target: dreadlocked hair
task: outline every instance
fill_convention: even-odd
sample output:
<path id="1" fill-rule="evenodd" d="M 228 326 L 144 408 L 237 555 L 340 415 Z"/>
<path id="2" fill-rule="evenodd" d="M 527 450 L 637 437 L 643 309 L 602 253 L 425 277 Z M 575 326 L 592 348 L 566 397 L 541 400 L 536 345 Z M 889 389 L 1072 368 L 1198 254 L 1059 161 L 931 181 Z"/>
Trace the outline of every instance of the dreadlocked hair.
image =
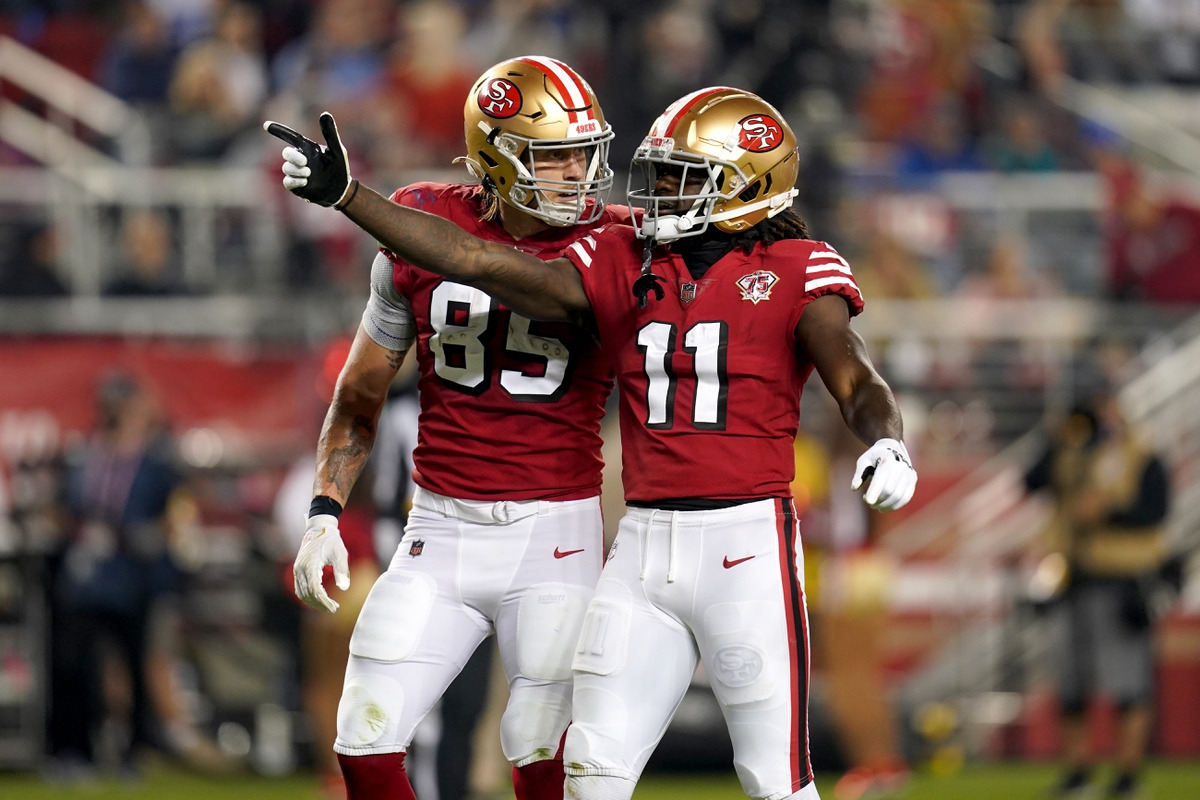
<path id="1" fill-rule="evenodd" d="M 762 243 L 765 248 L 778 241 L 792 239 L 811 239 L 806 223 L 794 210 L 788 208 L 777 215 L 763 220 L 748 230 L 732 235 L 731 239 L 735 247 L 741 247 L 747 255 L 753 250 L 756 244 Z"/>

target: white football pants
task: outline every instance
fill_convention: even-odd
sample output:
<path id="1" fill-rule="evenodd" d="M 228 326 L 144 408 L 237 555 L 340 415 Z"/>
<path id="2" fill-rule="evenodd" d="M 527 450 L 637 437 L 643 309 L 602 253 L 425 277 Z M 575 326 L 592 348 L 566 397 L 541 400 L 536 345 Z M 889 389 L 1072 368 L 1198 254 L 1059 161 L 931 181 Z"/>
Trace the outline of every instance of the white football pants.
<path id="1" fill-rule="evenodd" d="M 484 502 L 456 500 L 418 488 L 403 538 L 387 571 L 375 582 L 355 627 L 337 723 L 336 753 L 352 756 L 405 751 L 417 727 L 483 639 L 495 631 L 511 695 L 501 727 L 502 749 L 514 767 L 554 758 L 571 717 L 571 661 L 582 622 L 601 569 L 603 540 L 599 498 L 571 501 Z"/>
<path id="2" fill-rule="evenodd" d="M 745 793 L 752 798 L 818 800 L 808 756 L 808 624 L 801 582 L 803 563 L 792 501 L 776 498 L 713 511 L 675 511 L 631 508 L 623 520 L 586 617 L 574 661 L 574 719 L 567 736 L 564 756 L 568 797 L 583 800 L 626 800 L 689 686 L 698 659 L 702 659 L 733 742 L 735 767 Z"/>

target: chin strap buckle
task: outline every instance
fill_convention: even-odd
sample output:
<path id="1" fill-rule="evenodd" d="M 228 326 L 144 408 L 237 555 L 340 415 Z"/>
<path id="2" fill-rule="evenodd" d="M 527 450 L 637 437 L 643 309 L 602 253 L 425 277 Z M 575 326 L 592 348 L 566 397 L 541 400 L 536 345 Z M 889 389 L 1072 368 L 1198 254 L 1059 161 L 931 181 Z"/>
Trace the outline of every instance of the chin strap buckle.
<path id="1" fill-rule="evenodd" d="M 655 242 L 652 238 L 644 239 L 643 252 L 642 274 L 635 282 L 632 288 L 634 296 L 636 297 L 639 309 L 643 309 L 647 306 L 649 293 L 653 291 L 657 300 L 662 300 L 665 296 L 665 291 L 662 284 L 666 279 L 653 273 L 651 268 L 652 252 Z"/>

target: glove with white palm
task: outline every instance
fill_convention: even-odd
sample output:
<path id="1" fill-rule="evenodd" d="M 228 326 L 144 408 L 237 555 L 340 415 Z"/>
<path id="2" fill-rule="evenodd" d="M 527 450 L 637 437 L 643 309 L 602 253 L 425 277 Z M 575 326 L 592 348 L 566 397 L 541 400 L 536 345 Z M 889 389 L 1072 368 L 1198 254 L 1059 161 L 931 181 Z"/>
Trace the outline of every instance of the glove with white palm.
<path id="1" fill-rule="evenodd" d="M 340 604 L 330 598 L 323 585 L 324 566 L 332 565 L 335 584 L 342 591 L 349 589 L 350 583 L 347 551 L 340 537 L 337 517 L 329 514 L 319 514 L 308 518 L 307 530 L 294 563 L 293 570 L 296 596 L 307 605 L 315 609 L 335 613 Z"/>
<path id="2" fill-rule="evenodd" d="M 320 115 L 319 124 L 327 145 L 320 145 L 287 126 L 271 121 L 264 122 L 264 130 L 290 145 L 283 150 L 283 185 L 295 195 L 322 206 L 340 208 L 347 204 L 356 193 L 358 184 L 350 175 L 347 152 L 340 139 L 335 121 L 331 114 L 325 112 Z"/>
<path id="3" fill-rule="evenodd" d="M 871 507 L 881 511 L 891 511 L 902 507 L 912 498 L 917 480 L 917 475 L 904 444 L 894 439 L 886 438 L 879 440 L 858 459 L 851 489 L 856 492 L 865 482 L 869 481 L 863 500 Z"/>

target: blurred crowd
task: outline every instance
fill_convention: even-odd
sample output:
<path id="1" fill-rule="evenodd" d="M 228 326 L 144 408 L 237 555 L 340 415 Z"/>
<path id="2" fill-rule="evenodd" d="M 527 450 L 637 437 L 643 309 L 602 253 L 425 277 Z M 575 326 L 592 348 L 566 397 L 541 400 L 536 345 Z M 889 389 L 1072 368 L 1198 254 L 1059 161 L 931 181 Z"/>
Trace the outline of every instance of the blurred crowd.
<path id="1" fill-rule="evenodd" d="M 611 160 L 620 171 L 653 118 L 673 99 L 704 85 L 730 84 L 756 91 L 783 112 L 799 135 L 804 158 L 800 203 L 812 230 L 850 256 L 868 297 L 1028 299 L 1077 295 L 1176 303 L 1199 302 L 1200 209 L 1183 187 L 1143 174 L 1116 133 L 1065 111 L 1060 101 L 1065 83 L 1075 79 L 1131 86 L 1200 84 L 1200 17 L 1190 4 L 1161 0 L 659 0 L 122 0 L 10 0 L 0 6 L 0 30 L 52 56 L 145 112 L 152 128 L 150 161 L 160 165 L 267 166 L 274 148 L 258 128 L 267 117 L 310 131 L 322 109 L 335 113 L 358 175 L 385 188 L 423 176 L 467 178 L 450 163 L 462 151 L 462 105 L 475 77 L 498 59 L 529 52 L 565 59 L 591 81 L 617 134 Z M 946 173 L 1013 174 L 1099 173 L 1108 189 L 1105 209 L 1053 214 L 1043 229 L 997 214 L 968 214 L 938 194 L 940 177 Z M 336 288 L 353 293 L 365 288 L 357 239 L 350 231 L 293 210 L 286 275 L 292 289 Z M 27 229 L 0 270 L 0 294 L 55 295 L 71 290 L 53 268 L 54 232 Z M 178 294 L 186 289 L 169 258 L 158 268 L 135 252 L 157 223 L 145 217 L 122 228 L 122 274 L 104 288 L 111 295 Z M 0 163 L 20 163 L 23 156 L 0 145 Z M 178 220 L 164 219 L 176 234 L 167 247 L 179 251 Z"/>
<path id="2" fill-rule="evenodd" d="M 124 0 L 0 0 L 0 32 L 41 51 L 141 110 L 151 127 L 153 165 L 260 168 L 275 183 L 278 145 L 259 129 L 267 117 L 312 133 L 320 110 L 335 113 L 358 176 L 382 191 L 412 179 L 467 179 L 451 161 L 463 151 L 462 104 L 479 73 L 502 58 L 531 52 L 565 59 L 591 82 L 616 133 L 611 160 L 620 171 L 656 115 L 678 96 L 705 85 L 729 84 L 754 90 L 780 109 L 796 130 L 803 153 L 800 205 L 812 231 L 848 256 L 866 298 L 1025 301 L 1079 297 L 1176 305 L 1200 301 L 1200 192 L 1148 168 L 1113 130 L 1065 111 L 1060 98 L 1074 79 L 1124 87 L 1200 87 L 1200 9 L 1179 0 Z M 78 442 L 58 442 L 53 424 L 0 426 L 0 550 L 41 553 L 52 635 L 53 699 L 48 748 L 56 777 L 74 778 L 100 767 L 133 771 L 138 748 L 165 749 L 208 771 L 232 771 L 248 760 L 266 774 L 293 768 L 291 740 L 310 743 L 312 766 L 330 776 L 331 698 L 337 699 L 352 617 L 321 617 L 293 603 L 288 577 L 313 466 L 311 454 L 234 466 L 204 455 L 205 438 L 175 442 L 151 391 L 129 375 L 110 375 L 98 388 L 96 429 Z M 879 642 L 888 565 L 865 546 L 880 534 L 844 486 L 857 447 L 819 409 L 805 409 L 825 435 L 798 439 L 796 495 L 811 543 L 811 576 L 818 657 L 844 685 L 830 689 L 848 763 L 891 770 L 901 745 L 881 694 L 877 662 L 853 657 Z M 1139 341 L 1116 332 L 1073 360 L 1049 360 L 1038 343 L 893 340 L 877 360 L 901 398 L 910 439 L 933 472 L 939 452 L 958 470 L 1040 421 L 1054 385 L 1120 384 Z M 404 517 L 415 408 L 410 385 L 401 385 L 384 415 L 396 434 L 379 442 L 376 468 L 342 530 L 356 533 L 355 568 L 371 573 L 394 549 Z M 106 297 L 164 297 L 198 293 L 182 276 L 183 220 L 177 208 L 114 208 L 111 220 L 119 267 L 100 287 Z M 287 202 L 286 291 L 365 295 L 371 242 L 336 216 Z M 13 219 L 0 208 L 0 298 L 69 296 L 72 282 L 60 267 L 64 237 L 44 220 Z M 1103 202 L 1062 211 L 1013 214 L 952 204 L 942 181 L 965 172 L 986 195 L 994 175 L 1030 177 L 1030 192 L 1055 192 L 1051 179 L 1095 176 Z M 458 788 L 442 790 L 444 800 L 465 793 L 466 767 L 438 764 Z M 477 721 L 486 698 L 469 693 L 450 699 Z M 486 690 L 489 653 L 480 654 L 468 683 Z M 31 164 L 24 154 L 0 142 L 0 167 Z M 470 738 L 451 715 L 444 736 Z M 7 85 L 3 97 L 41 109 Z M 341 597 L 350 616 L 363 598 Z M 330 354 L 333 376 L 346 356 Z"/>

